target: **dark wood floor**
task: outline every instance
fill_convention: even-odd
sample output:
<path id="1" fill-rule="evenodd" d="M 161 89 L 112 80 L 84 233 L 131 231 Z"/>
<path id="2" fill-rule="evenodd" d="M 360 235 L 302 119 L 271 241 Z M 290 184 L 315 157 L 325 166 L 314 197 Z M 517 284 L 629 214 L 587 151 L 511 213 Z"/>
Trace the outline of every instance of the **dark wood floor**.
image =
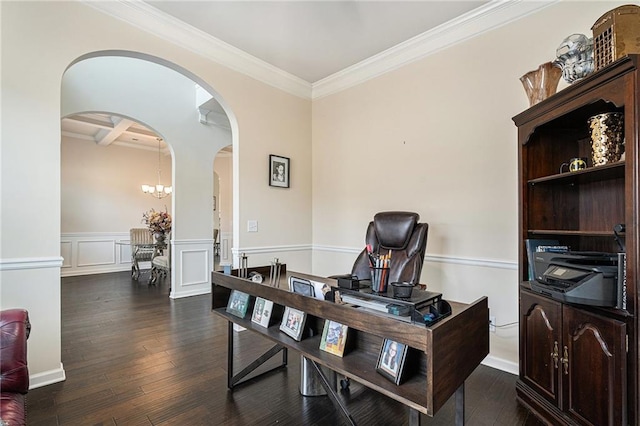
<path id="1" fill-rule="evenodd" d="M 302 397 L 299 392 L 299 355 L 290 351 L 288 367 L 243 385 L 230 392 L 226 386 L 227 323 L 210 311 L 210 297 L 206 295 L 174 300 L 168 298 L 169 286 L 165 279 L 156 286 L 130 280 L 129 272 L 62 278 L 62 359 L 67 378 L 65 382 L 31 390 L 28 395 L 28 422 L 29 426 L 48 425 L 325 425 L 345 424 L 343 420 L 327 397 Z M 541 424 L 515 401 L 515 376 L 481 365 L 466 382 L 466 425 L 537 426 Z M 366 425 L 408 425 L 408 409 L 394 401 L 351 381 L 350 391 L 341 393 L 341 397 L 358 423 Z M 237 351 L 244 358 L 235 360 L 236 364 L 261 354 L 271 344 L 251 332 L 241 332 L 236 340 Z M 422 425 L 454 425 L 454 405 L 451 399 L 433 418 L 422 416 Z M 37 333 L 38 323 L 33 323 L 33 333 Z"/>

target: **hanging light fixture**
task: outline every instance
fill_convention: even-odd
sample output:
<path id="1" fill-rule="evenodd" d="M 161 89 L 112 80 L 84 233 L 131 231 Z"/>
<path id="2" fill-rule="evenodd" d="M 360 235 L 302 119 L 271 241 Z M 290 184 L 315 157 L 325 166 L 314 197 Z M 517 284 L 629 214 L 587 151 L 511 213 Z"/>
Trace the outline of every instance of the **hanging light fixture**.
<path id="1" fill-rule="evenodd" d="M 155 197 L 159 199 L 164 198 L 172 193 L 172 187 L 162 185 L 161 180 L 161 157 L 160 144 L 162 140 L 161 138 L 157 138 L 158 144 L 158 183 L 155 185 L 149 185 L 145 184 L 141 185 L 142 191 Z"/>

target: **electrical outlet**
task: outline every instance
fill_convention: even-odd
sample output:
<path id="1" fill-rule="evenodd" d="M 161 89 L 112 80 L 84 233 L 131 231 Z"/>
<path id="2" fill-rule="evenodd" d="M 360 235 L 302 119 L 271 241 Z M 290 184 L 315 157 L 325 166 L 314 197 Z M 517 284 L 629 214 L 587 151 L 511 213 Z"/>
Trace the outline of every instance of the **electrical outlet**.
<path id="1" fill-rule="evenodd" d="M 496 320 L 495 316 L 490 316 L 489 319 L 489 331 L 495 333 L 496 331 Z"/>
<path id="2" fill-rule="evenodd" d="M 247 225 L 247 232 L 258 232 L 258 221 L 256 220 L 248 220 Z"/>

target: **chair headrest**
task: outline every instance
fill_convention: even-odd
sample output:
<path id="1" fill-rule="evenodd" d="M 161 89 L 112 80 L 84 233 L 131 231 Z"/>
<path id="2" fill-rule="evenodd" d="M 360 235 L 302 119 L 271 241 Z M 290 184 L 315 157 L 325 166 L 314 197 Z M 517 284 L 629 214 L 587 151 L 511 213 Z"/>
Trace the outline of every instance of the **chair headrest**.
<path id="1" fill-rule="evenodd" d="M 419 214 L 410 212 L 380 212 L 375 215 L 373 222 L 376 236 L 381 246 L 387 249 L 398 250 L 402 250 L 406 248 L 410 239 L 414 228 L 419 220 Z"/>

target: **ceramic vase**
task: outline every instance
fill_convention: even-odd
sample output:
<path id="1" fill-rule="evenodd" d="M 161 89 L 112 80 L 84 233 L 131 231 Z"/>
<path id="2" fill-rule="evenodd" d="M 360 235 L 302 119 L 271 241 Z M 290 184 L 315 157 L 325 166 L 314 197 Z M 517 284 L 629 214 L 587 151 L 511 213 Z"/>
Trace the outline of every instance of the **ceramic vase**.
<path id="1" fill-rule="evenodd" d="M 614 162 L 621 160 L 624 150 L 624 118 L 623 113 L 611 112 L 601 114 L 591 117 L 588 121 L 591 132 L 592 150 L 592 160 L 594 166 L 599 166 Z"/>
<path id="2" fill-rule="evenodd" d="M 164 244 L 165 242 L 165 237 L 166 239 L 165 233 L 160 232 L 156 232 L 155 234 L 154 232 L 154 237 L 157 244 Z"/>

